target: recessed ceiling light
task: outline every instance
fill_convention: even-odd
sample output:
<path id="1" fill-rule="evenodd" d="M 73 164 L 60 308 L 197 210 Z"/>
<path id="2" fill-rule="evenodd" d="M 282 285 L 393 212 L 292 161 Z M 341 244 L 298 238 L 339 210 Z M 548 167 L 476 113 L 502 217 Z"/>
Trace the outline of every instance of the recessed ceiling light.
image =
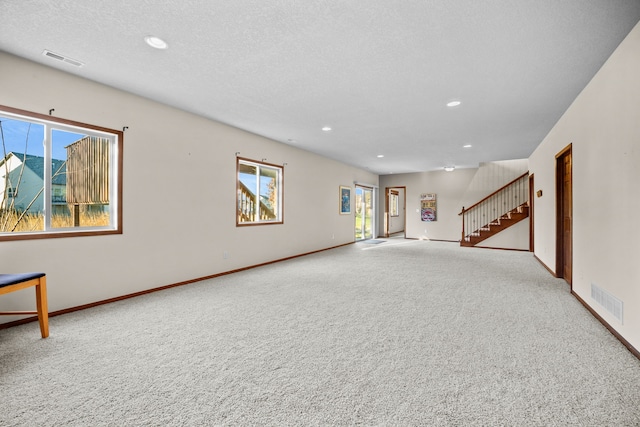
<path id="1" fill-rule="evenodd" d="M 470 148 L 473 146 L 471 144 L 467 144 L 462 147 L 464 148 Z"/>
<path id="2" fill-rule="evenodd" d="M 287 141 L 290 143 L 295 143 L 298 142 L 294 139 L 288 139 Z"/>
<path id="3" fill-rule="evenodd" d="M 456 168 L 453 166 L 447 166 L 443 168 L 445 169 L 444 170 L 448 172 L 450 172 L 454 170 Z"/>
<path id="4" fill-rule="evenodd" d="M 145 42 L 150 46 L 157 49 L 167 49 L 169 45 L 165 41 L 158 37 L 149 35 L 144 38 Z"/>
<path id="5" fill-rule="evenodd" d="M 332 128 L 328 126 L 324 126 L 322 129 L 322 131 L 327 132 L 328 132 L 332 130 Z"/>
<path id="6" fill-rule="evenodd" d="M 381 154 L 376 156 L 379 158 L 383 158 L 385 156 Z"/>
<path id="7" fill-rule="evenodd" d="M 455 107 L 460 105 L 461 103 L 461 101 L 457 100 L 453 100 L 445 104 L 449 107 Z"/>

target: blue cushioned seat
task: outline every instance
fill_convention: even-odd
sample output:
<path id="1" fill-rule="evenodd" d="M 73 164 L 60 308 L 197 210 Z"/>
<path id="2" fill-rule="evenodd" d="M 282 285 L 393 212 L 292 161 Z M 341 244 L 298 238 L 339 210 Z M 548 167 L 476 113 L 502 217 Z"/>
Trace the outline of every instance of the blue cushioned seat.
<path id="1" fill-rule="evenodd" d="M 45 276 L 45 273 L 21 273 L 19 274 L 0 274 L 0 287 L 2 287 L 27 281 Z"/>

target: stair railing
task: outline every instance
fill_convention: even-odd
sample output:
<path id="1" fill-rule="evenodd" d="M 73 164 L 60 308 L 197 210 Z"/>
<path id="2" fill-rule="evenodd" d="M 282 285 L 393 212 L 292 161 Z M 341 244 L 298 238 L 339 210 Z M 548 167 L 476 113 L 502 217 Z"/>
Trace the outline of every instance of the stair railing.
<path id="1" fill-rule="evenodd" d="M 462 216 L 462 241 L 470 241 L 471 236 L 479 233 L 479 230 L 487 228 L 490 224 L 500 220 L 500 218 L 512 210 L 524 204 L 528 201 L 528 178 L 529 172 L 527 172 L 492 193 L 468 208 L 462 207 L 462 211 L 458 214 Z"/>
<path id="2" fill-rule="evenodd" d="M 256 198 L 254 193 L 241 182 L 239 182 L 240 197 L 238 199 L 238 222 L 255 222 L 258 211 L 256 204 Z M 259 220 L 272 220 L 276 218 L 276 214 L 264 202 L 260 201 L 260 207 L 259 211 L 260 213 Z"/>

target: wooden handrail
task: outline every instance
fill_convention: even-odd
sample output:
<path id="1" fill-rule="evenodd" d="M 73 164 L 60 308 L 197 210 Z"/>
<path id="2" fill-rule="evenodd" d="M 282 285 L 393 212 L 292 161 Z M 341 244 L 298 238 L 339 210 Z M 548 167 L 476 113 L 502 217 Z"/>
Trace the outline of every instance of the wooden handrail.
<path id="1" fill-rule="evenodd" d="M 529 174 L 529 171 L 525 172 L 525 173 L 511 181 L 487 196 L 482 199 L 470 207 L 469 208 L 465 208 L 463 207 L 461 212 L 457 215 L 462 215 L 466 212 L 472 209 L 501 191 L 523 178 Z"/>

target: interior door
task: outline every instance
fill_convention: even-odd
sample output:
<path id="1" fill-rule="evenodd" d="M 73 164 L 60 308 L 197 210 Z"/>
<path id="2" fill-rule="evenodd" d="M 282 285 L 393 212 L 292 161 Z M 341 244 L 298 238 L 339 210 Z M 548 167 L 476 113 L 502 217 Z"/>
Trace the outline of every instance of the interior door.
<path id="1" fill-rule="evenodd" d="M 363 240 L 373 238 L 373 227 L 374 223 L 373 212 L 373 188 L 357 185 L 355 187 L 355 240 Z"/>
<path id="2" fill-rule="evenodd" d="M 571 146 L 569 146 L 557 156 L 557 172 L 556 176 L 557 184 L 557 225 L 556 274 L 560 277 L 564 278 L 569 284 L 572 284 L 572 159 Z"/>
<path id="3" fill-rule="evenodd" d="M 533 253 L 535 249 L 534 244 L 535 228 L 534 211 L 535 197 L 534 176 L 535 175 L 531 174 L 528 181 L 529 185 L 529 251 Z"/>

